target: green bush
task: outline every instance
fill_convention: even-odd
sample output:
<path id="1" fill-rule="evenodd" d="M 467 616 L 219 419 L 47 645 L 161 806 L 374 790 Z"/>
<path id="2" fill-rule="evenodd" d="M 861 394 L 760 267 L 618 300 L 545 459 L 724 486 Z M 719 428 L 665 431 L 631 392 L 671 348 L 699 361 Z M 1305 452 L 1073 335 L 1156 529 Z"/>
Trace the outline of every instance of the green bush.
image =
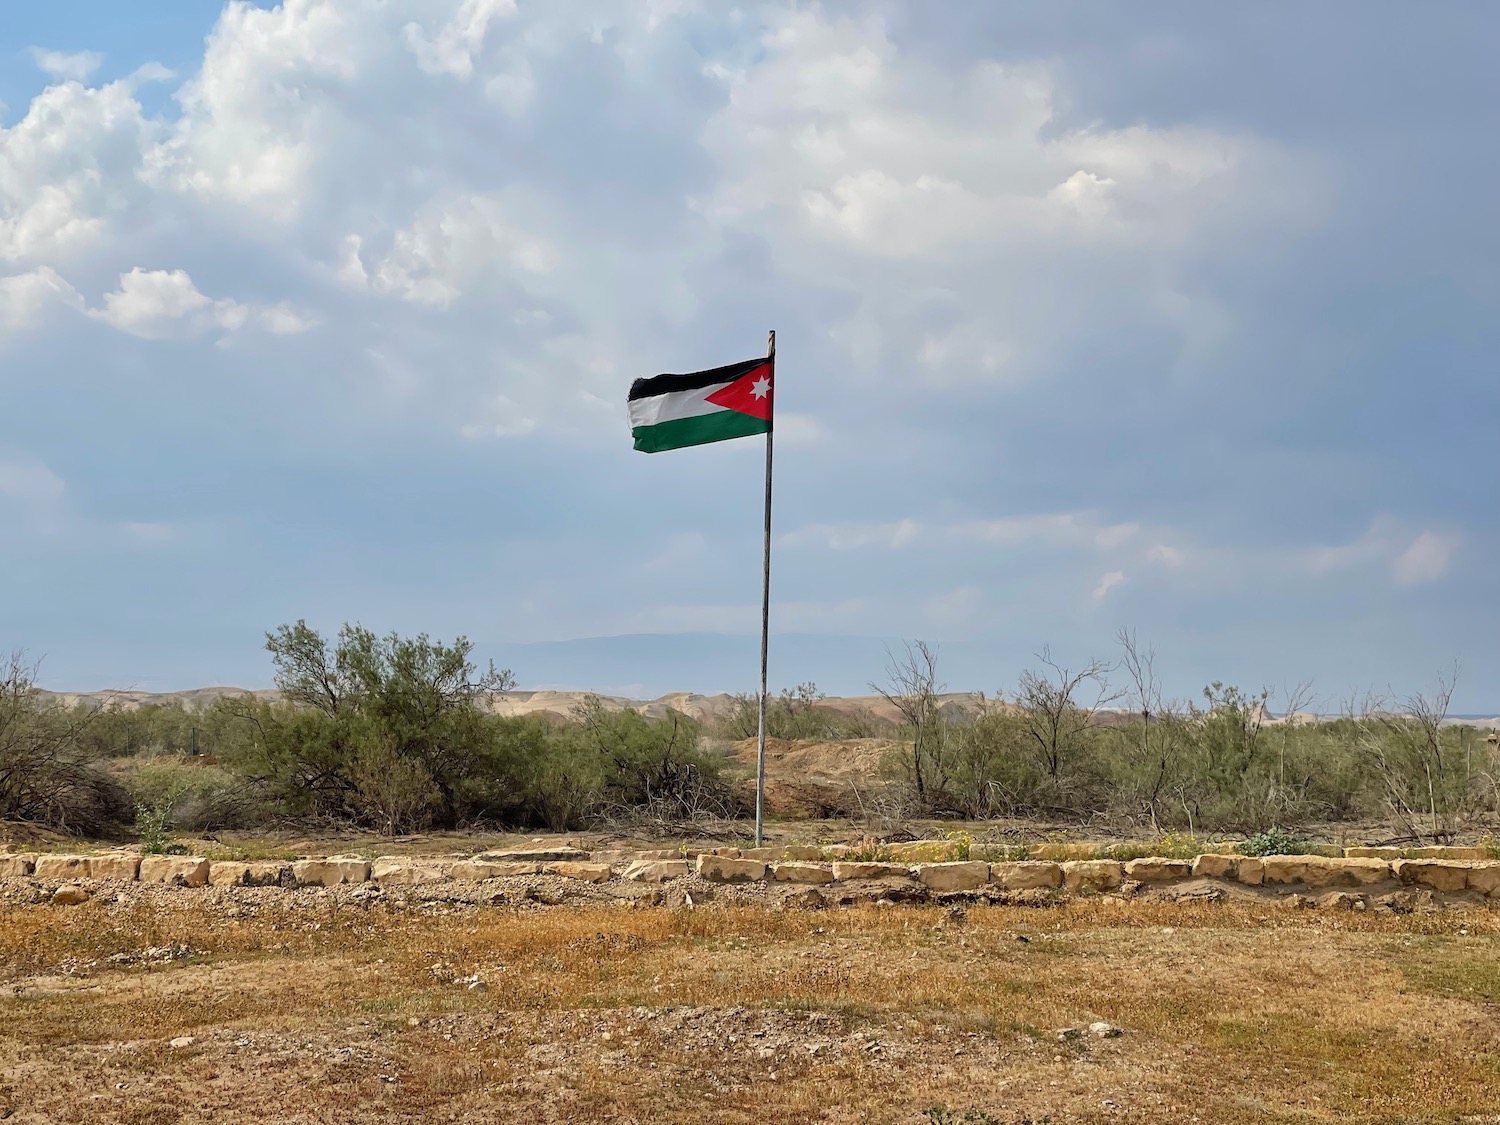
<path id="1" fill-rule="evenodd" d="M 1307 842 L 1286 829 L 1273 827 L 1250 837 L 1240 844 L 1237 850 L 1242 855 L 1257 857 L 1272 855 L 1298 855 L 1307 853 L 1308 846 Z"/>

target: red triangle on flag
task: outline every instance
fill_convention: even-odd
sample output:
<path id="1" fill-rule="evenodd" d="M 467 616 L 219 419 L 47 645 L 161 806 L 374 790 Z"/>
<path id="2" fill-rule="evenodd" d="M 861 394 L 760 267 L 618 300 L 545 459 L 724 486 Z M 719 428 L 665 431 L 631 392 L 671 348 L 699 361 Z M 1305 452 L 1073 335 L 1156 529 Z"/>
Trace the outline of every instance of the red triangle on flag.
<path id="1" fill-rule="evenodd" d="M 706 401 L 769 422 L 772 416 L 774 368 L 772 360 L 768 358 L 764 364 L 756 367 L 706 398 Z"/>

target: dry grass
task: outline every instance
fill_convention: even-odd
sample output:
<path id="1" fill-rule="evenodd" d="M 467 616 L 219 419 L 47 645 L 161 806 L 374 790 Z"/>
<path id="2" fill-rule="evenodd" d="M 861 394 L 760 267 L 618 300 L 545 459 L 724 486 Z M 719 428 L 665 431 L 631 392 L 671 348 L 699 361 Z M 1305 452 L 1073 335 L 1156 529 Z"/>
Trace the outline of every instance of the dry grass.
<path id="1" fill-rule="evenodd" d="M 27 907 L 0 916 L 0 1106 L 17 1122 L 372 1121 L 922 1122 L 936 1103 L 1009 1121 L 1443 1121 L 1500 1112 L 1500 914 L 1460 911 L 1396 917 L 1273 911 L 1260 907 L 1082 903 L 1046 910 L 974 907 L 961 925 L 932 908 L 854 908 L 815 913 L 745 909 L 368 909 L 289 899 L 244 907 L 238 918 L 183 896 L 174 905 Z M 192 956 L 152 966 L 115 967 L 108 957 L 184 941 Z M 1055 1030 L 1102 1018 L 1125 1029 L 1122 1038 L 1058 1043 Z M 452 982 L 475 973 L 490 986 L 480 993 Z"/>

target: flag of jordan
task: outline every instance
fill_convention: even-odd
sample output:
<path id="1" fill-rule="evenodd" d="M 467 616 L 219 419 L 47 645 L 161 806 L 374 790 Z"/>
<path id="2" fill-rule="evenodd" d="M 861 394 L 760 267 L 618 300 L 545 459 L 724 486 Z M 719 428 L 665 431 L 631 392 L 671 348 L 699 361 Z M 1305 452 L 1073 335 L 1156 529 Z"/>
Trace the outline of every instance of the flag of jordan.
<path id="1" fill-rule="evenodd" d="M 635 449 L 650 453 L 765 433 L 772 429 L 774 360 L 767 356 L 710 370 L 688 374 L 665 374 L 635 381 L 630 388 L 628 406 Z"/>

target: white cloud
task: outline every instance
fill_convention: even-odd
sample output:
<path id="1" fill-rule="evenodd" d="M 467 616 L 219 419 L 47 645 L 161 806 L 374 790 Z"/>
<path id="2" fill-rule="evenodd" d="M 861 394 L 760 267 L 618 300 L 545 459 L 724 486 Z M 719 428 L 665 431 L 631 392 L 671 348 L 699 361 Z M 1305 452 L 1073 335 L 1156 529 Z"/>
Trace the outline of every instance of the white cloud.
<path id="1" fill-rule="evenodd" d="M 446 206 L 432 207 L 409 227 L 396 231 L 390 252 L 368 271 L 359 255 L 360 241 L 346 242 L 350 256 L 343 267 L 346 278 L 357 279 L 365 275 L 376 292 L 390 293 L 420 304 L 444 307 L 459 298 L 470 281 L 497 269 L 510 276 L 543 274 L 553 267 L 555 254 L 543 240 L 514 228 L 506 220 L 498 200 L 471 195 Z"/>
<path id="2" fill-rule="evenodd" d="M 83 51 L 70 53 L 31 47 L 30 52 L 34 61 L 40 70 L 59 81 L 83 82 L 103 63 L 103 55 L 93 51 Z"/>
<path id="3" fill-rule="evenodd" d="M 408 23 L 403 30 L 405 41 L 425 73 L 433 75 L 447 74 L 465 79 L 471 77 L 474 69 L 474 57 L 482 48 L 490 22 L 495 18 L 513 16 L 516 12 L 515 0 L 464 0 L 457 12 L 435 35 L 429 37 L 418 22 Z"/>
<path id="4" fill-rule="evenodd" d="M 75 309 L 83 308 L 83 298 L 74 287 L 49 267 L 44 266 L 26 273 L 0 277 L 0 328 L 13 330 L 42 324 L 49 306 L 60 305 Z"/>
<path id="5" fill-rule="evenodd" d="M 316 321 L 285 306 L 266 308 L 244 304 L 228 299 L 213 300 L 198 290 L 185 270 L 144 270 L 138 267 L 120 276 L 118 290 L 105 294 L 103 309 L 90 310 L 88 314 L 123 332 L 146 339 L 180 338 L 197 335 L 216 327 L 232 333 L 253 322 L 273 334 L 288 335 L 307 331 Z"/>
<path id="6" fill-rule="evenodd" d="M 1436 581 L 1446 574 L 1453 554 L 1458 544 L 1457 536 L 1443 536 L 1424 530 L 1412 542 L 1391 564 L 1392 574 L 1396 582 L 1402 585 L 1416 585 Z"/>
<path id="7" fill-rule="evenodd" d="M 1121 571 L 1116 570 L 1104 573 L 1099 579 L 1091 595 L 1093 601 L 1097 603 L 1103 602 L 1110 592 L 1126 581 L 1126 575 Z"/>
<path id="8" fill-rule="evenodd" d="M 143 152 L 159 128 L 144 119 L 127 83 L 115 83 L 93 90 L 72 82 L 46 89 L 34 98 L 24 118 L 9 128 L 0 127 L 0 261 L 58 264 L 65 258 L 99 243 L 109 220 L 138 205 L 142 192 L 135 175 Z"/>
<path id="9" fill-rule="evenodd" d="M 1212 337 L 1158 295 L 1174 293 L 1178 259 L 1192 258 L 1213 222 L 1248 238 L 1261 229 L 1284 232 L 1321 205 L 1310 162 L 1294 162 L 1259 137 L 1190 126 L 1057 127 L 1067 97 L 1049 63 L 981 60 L 948 69 L 896 47 L 880 17 L 838 18 L 815 6 L 777 11 L 755 62 L 717 69 L 729 101 L 705 128 L 704 144 L 719 162 L 720 182 L 694 198 L 696 207 L 725 232 L 753 232 L 769 244 L 779 269 L 803 285 L 839 292 L 855 306 L 831 332 L 863 366 L 917 366 L 933 384 L 1017 381 L 1056 361 L 1060 340 L 1096 332 L 1095 287 L 1114 315 L 1177 332 L 1192 363 L 1205 367 L 1226 341 Z"/>

